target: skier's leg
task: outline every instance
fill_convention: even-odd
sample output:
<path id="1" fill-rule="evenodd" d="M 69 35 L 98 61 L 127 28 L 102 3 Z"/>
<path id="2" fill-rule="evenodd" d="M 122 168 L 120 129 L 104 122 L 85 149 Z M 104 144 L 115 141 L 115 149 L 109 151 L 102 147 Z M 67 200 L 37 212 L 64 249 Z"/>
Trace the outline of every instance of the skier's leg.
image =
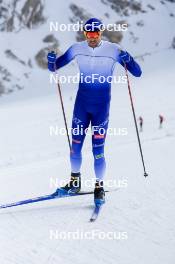
<path id="1" fill-rule="evenodd" d="M 96 182 L 94 192 L 94 201 L 96 206 L 99 206 L 105 203 L 105 192 L 103 186 L 103 181 L 105 173 L 106 168 L 106 164 L 104 154 L 104 147 L 107 131 L 109 119 L 109 109 L 110 103 L 108 103 L 101 105 L 97 106 L 97 111 L 93 113 L 96 113 L 92 115 L 92 120 L 91 122 L 93 131 L 92 140 L 92 149 L 94 157 L 94 167 L 96 178 Z"/>
<path id="2" fill-rule="evenodd" d="M 85 131 L 88 127 L 90 122 L 90 117 L 86 110 L 86 109 L 83 104 L 79 99 L 76 99 L 73 115 L 72 122 L 72 147 L 70 155 L 71 169 L 72 173 L 79 173 L 80 171 L 82 160 L 82 154 L 81 152 L 84 141 L 86 135 Z"/>
<path id="3" fill-rule="evenodd" d="M 82 156 L 81 152 L 84 140 L 86 135 L 85 131 L 88 127 L 90 122 L 90 117 L 88 113 L 86 111 L 83 104 L 80 100 L 76 99 L 76 100 L 73 113 L 72 124 L 72 143 L 70 155 L 71 169 L 71 178 L 68 184 L 61 188 L 61 192 L 65 193 L 66 192 L 72 193 L 76 193 L 80 191 L 81 187 L 81 176 L 80 171 L 82 160 Z M 60 193 L 60 189 L 58 189 L 59 194 Z"/>
<path id="4" fill-rule="evenodd" d="M 94 130 L 94 132 L 92 136 L 92 149 L 94 157 L 94 169 L 96 177 L 96 182 L 94 192 L 94 201 L 97 207 L 105 202 L 105 192 L 103 186 L 103 181 L 106 169 L 106 163 L 104 155 L 104 147 L 106 135 L 106 133 L 108 125 L 108 120 L 109 116 L 107 111 L 104 116 L 99 113 L 96 117 L 95 115 L 92 122 L 92 126 Z"/>
<path id="5" fill-rule="evenodd" d="M 100 105 L 98 106 L 97 104 L 98 111 L 94 112 L 96 113 L 92 115 L 92 120 L 91 124 L 94 131 L 92 137 L 92 150 L 94 158 L 94 168 L 97 182 L 98 181 L 103 181 L 104 176 L 106 168 L 106 164 L 104 154 L 104 148 L 106 135 L 108 126 L 109 118 L 109 103 L 105 103 L 107 104 Z"/>

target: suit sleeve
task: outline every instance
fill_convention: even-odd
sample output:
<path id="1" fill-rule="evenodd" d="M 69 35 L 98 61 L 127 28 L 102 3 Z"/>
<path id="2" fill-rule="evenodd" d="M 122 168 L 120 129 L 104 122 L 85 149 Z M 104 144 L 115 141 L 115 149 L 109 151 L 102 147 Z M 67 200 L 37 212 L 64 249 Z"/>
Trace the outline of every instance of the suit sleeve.
<path id="1" fill-rule="evenodd" d="M 55 63 L 56 67 L 56 69 L 58 69 L 66 65 L 72 61 L 75 57 L 74 45 L 70 47 L 64 54 L 57 58 Z"/>

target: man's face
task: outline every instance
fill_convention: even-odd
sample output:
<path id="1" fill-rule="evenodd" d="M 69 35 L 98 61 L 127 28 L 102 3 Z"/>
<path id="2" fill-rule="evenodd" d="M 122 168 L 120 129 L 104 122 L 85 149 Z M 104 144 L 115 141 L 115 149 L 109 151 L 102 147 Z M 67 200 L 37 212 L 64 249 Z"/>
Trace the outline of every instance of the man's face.
<path id="1" fill-rule="evenodd" d="M 85 32 L 86 39 L 88 43 L 89 46 L 93 48 L 97 47 L 101 40 L 101 32 L 99 31 L 97 32 Z"/>

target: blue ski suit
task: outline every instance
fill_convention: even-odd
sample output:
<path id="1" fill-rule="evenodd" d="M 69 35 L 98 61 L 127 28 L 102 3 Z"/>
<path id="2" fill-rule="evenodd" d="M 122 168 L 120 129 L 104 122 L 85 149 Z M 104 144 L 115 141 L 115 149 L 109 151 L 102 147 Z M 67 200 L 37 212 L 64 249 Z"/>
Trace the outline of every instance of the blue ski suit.
<path id="1" fill-rule="evenodd" d="M 72 130 L 77 132 L 72 132 L 72 149 L 70 154 L 71 168 L 72 172 L 79 172 L 81 167 L 82 159 L 82 147 L 86 135 L 86 131 L 91 122 L 92 136 L 92 150 L 94 158 L 94 168 L 97 181 L 98 180 L 103 180 L 105 172 L 106 164 L 104 154 L 104 147 L 109 118 L 110 101 L 111 97 L 111 83 L 107 77 L 112 77 L 114 68 L 117 61 L 123 66 L 125 66 L 119 56 L 121 49 L 119 45 L 105 41 L 101 41 L 97 47 L 93 48 L 88 45 L 87 41 L 82 41 L 73 45 L 61 56 L 56 59 L 56 70 L 64 66 L 74 59 L 77 61 L 82 79 L 79 81 L 79 87 L 76 98 L 74 108 L 72 122 Z M 126 66 L 130 73 L 137 77 L 141 76 L 141 69 L 130 55 L 130 59 Z M 75 130 L 79 128 L 79 133 Z M 99 77 L 102 76 L 103 80 Z"/>

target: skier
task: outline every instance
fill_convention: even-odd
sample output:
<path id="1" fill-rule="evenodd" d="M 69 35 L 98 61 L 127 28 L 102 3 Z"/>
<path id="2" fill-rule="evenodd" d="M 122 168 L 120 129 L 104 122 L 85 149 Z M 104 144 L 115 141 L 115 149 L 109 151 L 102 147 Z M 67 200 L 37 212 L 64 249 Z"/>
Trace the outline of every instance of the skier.
<path id="1" fill-rule="evenodd" d="M 163 121 L 164 123 L 164 119 L 163 115 L 159 115 L 159 129 L 163 128 L 162 127 Z"/>
<path id="2" fill-rule="evenodd" d="M 144 131 L 143 130 L 143 118 L 141 116 L 137 119 L 139 120 L 140 132 Z"/>
<path id="3" fill-rule="evenodd" d="M 105 201 L 105 193 L 103 183 L 106 165 L 104 154 L 104 148 L 109 119 L 109 114 L 111 94 L 111 84 L 109 81 L 101 82 L 98 78 L 93 82 L 86 78 L 94 74 L 105 77 L 112 76 L 116 62 L 120 63 L 123 67 L 125 63 L 128 71 L 136 77 L 140 77 L 142 73 L 140 67 L 129 53 L 121 48 L 118 44 L 101 40 L 103 23 L 99 19 L 95 18 L 90 18 L 84 25 L 84 33 L 86 40 L 84 41 L 73 44 L 63 55 L 57 58 L 54 52 L 48 52 L 48 69 L 53 72 L 58 69 L 66 65 L 75 58 L 77 62 L 80 72 L 85 77 L 80 82 L 75 102 L 72 121 L 72 128 L 83 127 L 83 134 L 74 135 L 72 132 L 72 141 L 70 157 L 71 167 L 71 178 L 69 183 L 60 189 L 64 192 L 78 193 L 81 188 L 81 177 L 80 170 L 82 162 L 82 150 L 83 144 L 86 134 L 85 132 L 91 122 L 91 127 L 96 127 L 92 136 L 92 150 L 94 158 L 94 167 L 96 178 L 94 193 L 94 200 L 95 204 L 103 204 Z M 106 132 L 102 134 L 99 132 L 101 128 Z"/>

